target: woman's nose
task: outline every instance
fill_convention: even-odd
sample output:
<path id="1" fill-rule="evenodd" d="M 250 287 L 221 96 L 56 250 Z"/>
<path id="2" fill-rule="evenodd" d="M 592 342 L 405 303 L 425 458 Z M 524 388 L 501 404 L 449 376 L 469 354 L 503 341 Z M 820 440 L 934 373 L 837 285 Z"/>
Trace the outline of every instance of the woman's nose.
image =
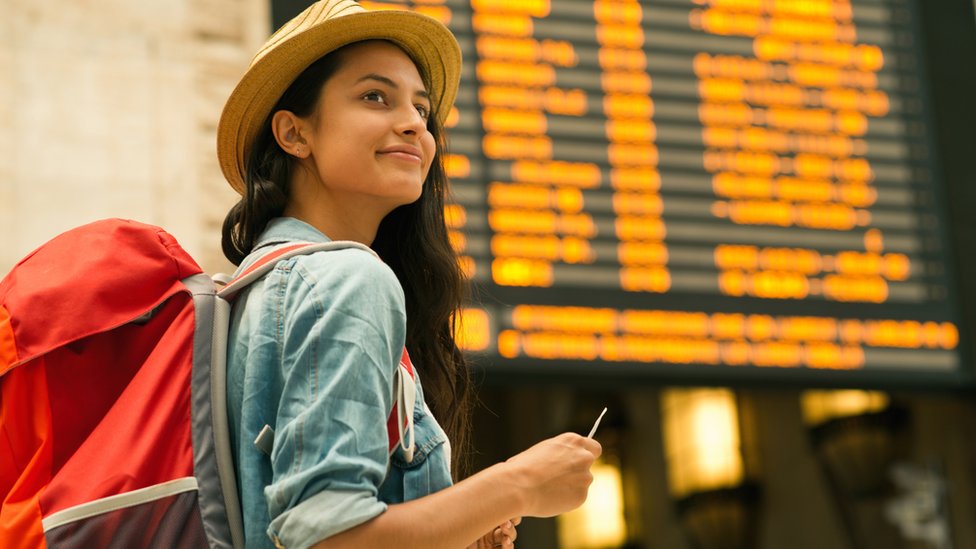
<path id="1" fill-rule="evenodd" d="M 397 132 L 406 135 L 417 135 L 426 130 L 426 120 L 416 108 L 412 104 L 407 107 L 398 110 L 397 128 Z"/>

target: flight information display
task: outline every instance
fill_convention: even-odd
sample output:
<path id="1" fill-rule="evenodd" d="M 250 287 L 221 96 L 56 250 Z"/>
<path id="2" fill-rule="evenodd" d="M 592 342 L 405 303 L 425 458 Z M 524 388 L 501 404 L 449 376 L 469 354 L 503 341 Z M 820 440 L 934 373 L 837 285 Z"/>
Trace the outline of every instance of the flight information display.
<path id="1" fill-rule="evenodd" d="M 458 337 L 489 371 L 675 373 L 706 365 L 739 372 L 855 370 L 882 378 L 893 374 L 956 375 L 961 367 L 959 332 L 946 230 L 944 193 L 938 184 L 912 0 L 425 0 L 409 2 L 360 2 L 369 9 L 413 9 L 441 20 L 456 34 L 465 58 L 461 86 L 448 126 L 452 202 L 446 210 L 452 241 L 476 289 Z"/>

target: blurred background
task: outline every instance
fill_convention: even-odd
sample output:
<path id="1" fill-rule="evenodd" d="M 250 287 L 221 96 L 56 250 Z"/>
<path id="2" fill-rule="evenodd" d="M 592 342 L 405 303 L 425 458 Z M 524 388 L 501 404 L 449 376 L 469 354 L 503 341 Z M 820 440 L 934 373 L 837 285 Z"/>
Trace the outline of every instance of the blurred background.
<path id="1" fill-rule="evenodd" d="M 976 411 L 974 387 L 976 184 L 976 20 L 971 0 L 426 0 L 362 3 L 373 9 L 414 9 L 441 20 L 456 33 L 465 58 L 461 88 L 449 125 L 448 171 L 455 186 L 447 214 L 455 246 L 475 287 L 457 333 L 474 366 L 481 400 L 475 418 L 476 470 L 567 429 L 586 433 L 604 406 L 610 408 L 596 436 L 604 446 L 588 501 L 580 510 L 554 519 L 525 519 L 517 545 L 535 549 L 669 548 L 854 549 L 976 548 Z M 223 103 L 263 40 L 311 2 L 278 0 L 0 1 L 0 273 L 49 238 L 71 227 L 106 217 L 123 217 L 164 226 L 211 273 L 233 269 L 220 254 L 220 224 L 235 198 L 216 165 L 214 133 Z"/>

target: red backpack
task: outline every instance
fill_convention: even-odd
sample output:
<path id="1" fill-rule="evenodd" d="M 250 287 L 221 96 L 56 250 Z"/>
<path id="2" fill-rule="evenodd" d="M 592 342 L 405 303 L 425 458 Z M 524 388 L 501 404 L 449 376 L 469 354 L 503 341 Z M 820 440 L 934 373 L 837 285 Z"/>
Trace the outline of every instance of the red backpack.
<path id="1" fill-rule="evenodd" d="M 273 250 L 220 290 L 170 234 L 157 227 L 125 220 L 104 220 L 73 229 L 47 242 L 16 265 L 0 283 L 0 547 L 178 547 L 243 548 L 243 529 L 228 432 L 225 395 L 225 361 L 230 302 L 238 291 L 273 268 L 277 261 L 299 254 L 363 245 L 349 242 L 292 245 Z M 413 370 L 405 350 L 398 373 L 397 401 L 388 424 L 391 453 L 400 443 L 403 423 L 412 424 Z"/>

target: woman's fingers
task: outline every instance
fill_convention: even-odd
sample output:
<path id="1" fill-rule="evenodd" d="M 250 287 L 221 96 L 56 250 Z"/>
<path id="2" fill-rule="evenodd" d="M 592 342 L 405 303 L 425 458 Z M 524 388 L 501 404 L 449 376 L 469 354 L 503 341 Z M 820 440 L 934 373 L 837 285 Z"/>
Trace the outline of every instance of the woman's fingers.
<path id="1" fill-rule="evenodd" d="M 515 527 L 515 523 L 510 520 L 502 525 L 501 529 L 506 538 L 513 542 L 517 539 L 517 531 Z"/>
<path id="2" fill-rule="evenodd" d="M 601 445 L 595 440 L 586 438 L 574 433 L 565 433 L 543 441 L 507 460 L 506 464 L 519 479 L 518 484 L 523 487 L 527 502 L 524 514 L 530 516 L 549 517 L 574 509 L 584 502 L 592 479 L 590 468 L 602 451 Z"/>
<path id="3" fill-rule="evenodd" d="M 494 530 L 492 534 L 492 540 L 495 547 L 501 547 L 505 549 L 509 549 L 514 547 L 514 542 L 517 537 L 517 532 L 514 521 L 510 520 L 505 522 Z"/>

